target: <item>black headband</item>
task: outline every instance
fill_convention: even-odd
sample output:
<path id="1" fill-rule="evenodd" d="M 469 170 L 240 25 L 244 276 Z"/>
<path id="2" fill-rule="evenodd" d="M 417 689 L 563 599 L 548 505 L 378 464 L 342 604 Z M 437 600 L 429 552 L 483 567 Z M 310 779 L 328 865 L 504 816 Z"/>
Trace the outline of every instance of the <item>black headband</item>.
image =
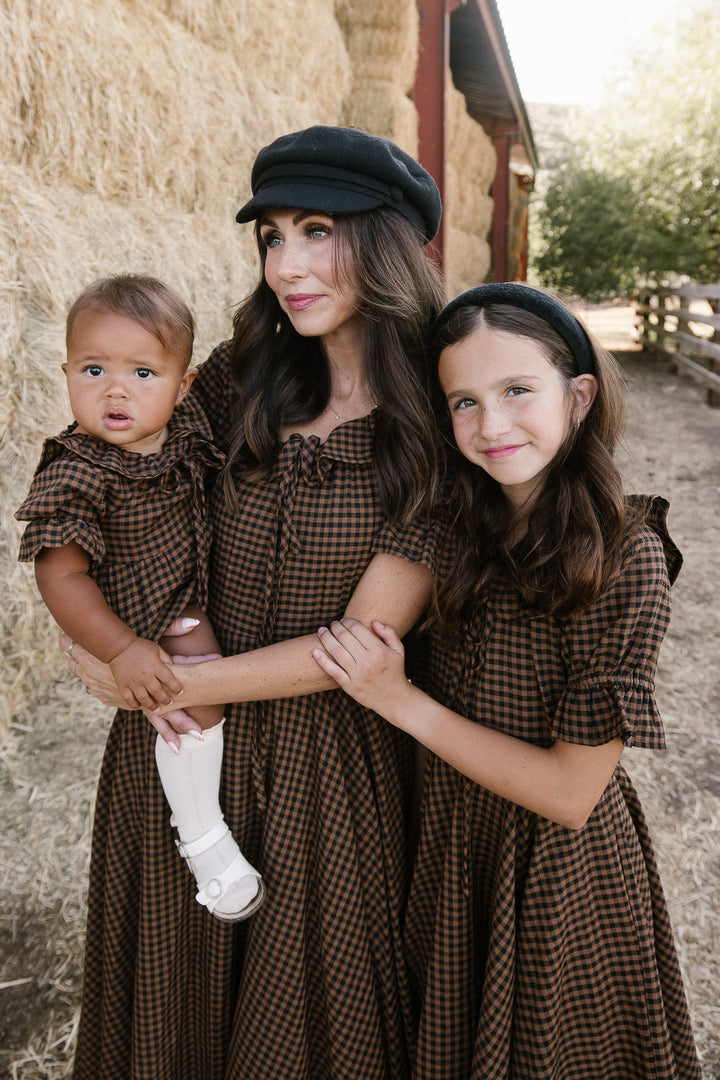
<path id="1" fill-rule="evenodd" d="M 596 367 L 593 349 L 588 336 L 581 324 L 562 304 L 551 296 L 541 291 L 520 283 L 495 283 L 481 286 L 468 290 L 453 300 L 440 312 L 432 326 L 431 334 L 433 338 L 455 312 L 462 307 L 483 307 L 494 304 L 504 304 L 530 312 L 547 322 L 563 339 L 574 355 L 579 374 L 596 374 Z"/>

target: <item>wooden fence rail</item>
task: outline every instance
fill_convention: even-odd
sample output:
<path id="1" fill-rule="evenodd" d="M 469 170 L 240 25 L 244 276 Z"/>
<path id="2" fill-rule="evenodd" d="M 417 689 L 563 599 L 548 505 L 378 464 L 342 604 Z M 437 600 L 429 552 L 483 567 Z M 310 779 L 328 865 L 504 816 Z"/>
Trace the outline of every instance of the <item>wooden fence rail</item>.
<path id="1" fill-rule="evenodd" d="M 646 351 L 658 352 L 671 358 L 677 369 L 681 368 L 707 387 L 709 404 L 720 408 L 720 283 L 709 285 L 686 285 L 676 288 L 666 287 L 639 290 L 636 300 L 636 324 L 639 342 Z"/>

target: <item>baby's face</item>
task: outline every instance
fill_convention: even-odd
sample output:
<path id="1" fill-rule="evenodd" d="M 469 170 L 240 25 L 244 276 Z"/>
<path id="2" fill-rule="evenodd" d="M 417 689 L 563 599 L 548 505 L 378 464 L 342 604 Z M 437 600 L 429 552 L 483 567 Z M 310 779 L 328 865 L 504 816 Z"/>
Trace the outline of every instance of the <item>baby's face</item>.
<path id="1" fill-rule="evenodd" d="M 176 404 L 184 398 L 195 375 L 195 370 L 186 370 L 184 359 L 165 349 L 159 339 L 129 317 L 120 314 L 87 309 L 79 312 L 73 326 L 63 370 L 66 375 L 71 408 L 81 432 L 129 451 L 146 455 L 160 451 L 166 436 L 166 426 Z"/>

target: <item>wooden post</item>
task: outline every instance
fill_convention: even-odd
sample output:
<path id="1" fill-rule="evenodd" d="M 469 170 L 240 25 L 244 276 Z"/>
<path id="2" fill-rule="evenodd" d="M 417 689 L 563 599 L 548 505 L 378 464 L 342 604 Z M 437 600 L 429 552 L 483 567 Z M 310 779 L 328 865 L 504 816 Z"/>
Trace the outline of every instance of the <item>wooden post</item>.
<path id="1" fill-rule="evenodd" d="M 687 294 L 684 289 L 680 288 L 677 293 L 680 308 L 689 308 L 691 301 L 691 294 Z M 684 317 L 678 316 L 677 332 L 680 333 L 690 334 L 691 332 L 688 320 Z"/>
<path id="2" fill-rule="evenodd" d="M 446 85 L 449 69 L 450 13 L 461 4 L 461 0 L 420 0 L 418 4 L 419 22 L 419 53 L 414 90 L 414 101 L 418 113 L 419 161 L 435 180 L 444 206 L 445 200 L 446 133 Z M 445 232 L 443 215 L 438 232 L 430 247 L 441 269 L 445 266 Z"/>
<path id="3" fill-rule="evenodd" d="M 493 222 L 493 260 L 495 281 L 506 282 L 508 274 L 508 237 L 510 196 L 509 185 L 509 169 L 511 138 L 506 135 L 493 138 L 493 142 L 496 152 L 496 169 L 492 189 L 492 196 L 494 201 Z"/>
<path id="4" fill-rule="evenodd" d="M 652 299 L 652 295 L 650 291 L 646 289 L 639 289 L 637 294 L 636 303 L 637 307 L 636 316 L 636 327 L 638 331 L 638 339 L 643 351 L 649 351 L 651 346 L 649 341 L 650 317 L 648 310 L 645 310 L 651 305 Z"/>
<path id="5" fill-rule="evenodd" d="M 709 405 L 716 408 L 720 408 L 720 392 L 710 387 L 707 391 L 707 401 Z M 714 358 L 710 358 L 709 365 L 710 371 L 720 375 L 720 360 Z M 709 304 L 714 315 L 720 314 L 720 300 L 716 299 L 708 299 Z M 715 329 L 711 341 L 720 344 L 720 330 Z"/>
<path id="6" fill-rule="evenodd" d="M 661 352 L 665 352 L 667 347 L 665 341 L 666 326 L 665 325 L 666 314 L 665 297 L 664 293 L 659 292 L 657 296 L 658 311 L 657 320 L 656 343 L 656 349 Z"/>

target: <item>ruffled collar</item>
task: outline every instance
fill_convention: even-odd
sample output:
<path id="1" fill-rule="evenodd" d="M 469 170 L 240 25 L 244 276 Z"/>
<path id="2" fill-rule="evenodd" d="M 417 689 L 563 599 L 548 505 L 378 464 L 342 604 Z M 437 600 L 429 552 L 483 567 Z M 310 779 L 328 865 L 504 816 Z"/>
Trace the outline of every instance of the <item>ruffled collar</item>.
<path id="1" fill-rule="evenodd" d="M 667 516 L 669 508 L 669 503 L 663 496 L 656 495 L 630 494 L 625 497 L 626 504 L 634 512 L 636 523 L 640 525 L 646 525 L 655 532 L 662 542 L 669 578 L 671 585 L 676 580 L 683 562 L 683 557 L 680 551 L 670 536 L 667 524 Z"/>
<path id="2" fill-rule="evenodd" d="M 43 457 L 54 457 L 61 446 L 75 455 L 90 464 L 133 479 L 150 479 L 164 474 L 188 457 L 189 452 L 202 457 L 206 463 L 221 468 L 225 456 L 212 444 L 212 431 L 204 412 L 197 402 L 189 395 L 175 409 L 168 424 L 168 436 L 160 452 L 149 455 L 142 455 L 104 442 L 89 435 L 76 433 L 77 423 L 73 422 L 63 432 L 46 440 Z"/>

